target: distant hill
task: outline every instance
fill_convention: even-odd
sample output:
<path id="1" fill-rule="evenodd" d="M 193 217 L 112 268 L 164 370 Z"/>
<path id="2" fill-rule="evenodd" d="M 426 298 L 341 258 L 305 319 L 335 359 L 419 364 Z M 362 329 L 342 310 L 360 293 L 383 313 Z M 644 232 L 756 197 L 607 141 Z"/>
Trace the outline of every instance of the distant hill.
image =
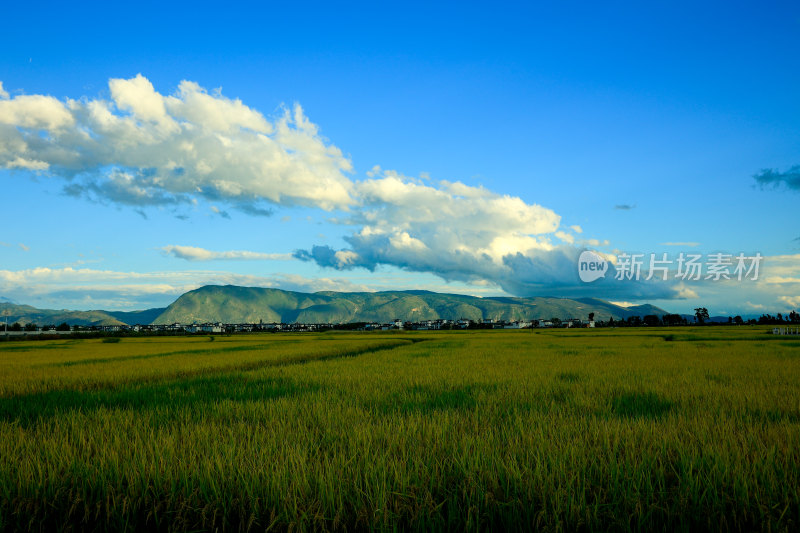
<path id="1" fill-rule="evenodd" d="M 65 322 L 71 325 L 89 326 L 94 325 L 121 325 L 126 323 L 104 311 L 81 311 L 59 310 L 38 309 L 31 306 L 8 303 L 0 303 L 0 324 L 5 324 L 7 319 L 9 325 L 18 322 L 23 325 L 29 323 L 34 323 L 39 325 L 60 324 Z"/>
<path id="2" fill-rule="evenodd" d="M 505 320 L 586 318 L 593 311 L 597 320 L 622 319 L 632 316 L 663 315 L 666 311 L 648 304 L 625 308 L 597 298 L 573 299 L 550 297 L 496 297 L 486 298 L 415 290 L 375 292 L 332 292 L 302 293 L 276 289 L 232 286 L 205 286 L 184 294 L 168 307 L 129 312 L 113 311 L 80 311 L 37 309 L 31 306 L 0 301 L 0 325 L 7 317 L 8 323 L 67 324 L 84 326 L 221 322 L 225 323 L 294 322 L 311 323 L 388 322 L 398 318 L 407 321 L 442 319 Z"/>
<path id="3" fill-rule="evenodd" d="M 131 325 L 139 324 L 143 325 L 153 323 L 167 308 L 154 308 L 145 310 L 125 312 L 121 311 L 106 311 L 107 314 L 119 321 L 126 324 Z"/>
<path id="4" fill-rule="evenodd" d="M 624 309 L 629 313 L 622 318 L 627 318 L 627 316 L 638 316 L 643 317 L 649 315 L 657 315 L 660 317 L 668 312 L 660 308 L 649 304 L 645 304 L 625 307 L 617 306 L 603 300 L 594 298 L 584 298 L 575 300 L 588 305 L 610 305 L 614 307 L 618 307 Z M 606 320 L 608 319 L 603 315 L 598 315 L 596 318 Z M 618 318 L 614 315 L 615 320 Z"/>
<path id="5" fill-rule="evenodd" d="M 285 322 L 318 323 L 387 322 L 397 318 L 410 321 L 465 318 L 474 320 L 489 319 L 502 320 L 587 318 L 592 311 L 598 320 L 618 319 L 649 314 L 663 315 L 667 312 L 650 304 L 625 308 L 600 299 L 585 299 L 577 300 L 549 297 L 518 298 L 514 297 L 481 298 L 463 295 L 435 293 L 427 291 L 343 292 L 330 292 L 304 293 L 265 288 L 230 286 L 206 286 L 183 294 L 152 322 L 156 324 L 216 322 L 231 323 Z"/>

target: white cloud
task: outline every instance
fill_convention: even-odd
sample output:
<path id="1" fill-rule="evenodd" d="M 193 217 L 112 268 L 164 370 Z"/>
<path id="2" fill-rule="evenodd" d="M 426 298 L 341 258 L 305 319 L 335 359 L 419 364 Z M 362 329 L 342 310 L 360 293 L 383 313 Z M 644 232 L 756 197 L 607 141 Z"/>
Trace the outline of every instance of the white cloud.
<path id="1" fill-rule="evenodd" d="M 783 296 L 779 297 L 780 301 L 785 303 L 794 308 L 800 307 L 800 295 L 796 296 Z"/>
<path id="2" fill-rule="evenodd" d="M 564 242 L 569 243 L 567 244 L 572 244 L 576 241 L 574 236 L 563 231 L 557 231 L 554 235 Z"/>
<path id="3" fill-rule="evenodd" d="M 234 260 L 293 260 L 292 254 L 268 253 L 263 253 L 248 251 L 225 251 L 219 252 L 207 250 L 199 247 L 174 245 L 170 245 L 160 248 L 164 253 L 174 257 L 191 261 Z"/>
<path id="4" fill-rule="evenodd" d="M 362 225 L 362 230 L 352 238 L 364 242 L 376 237 L 385 238 L 389 244 L 387 252 L 404 250 L 419 255 L 427 250 L 433 253 L 463 252 L 478 255 L 488 255 L 495 263 L 502 264 L 502 258 L 510 252 L 553 248 L 546 239 L 531 236 L 555 232 L 559 225 L 560 217 L 551 210 L 540 206 L 527 204 L 518 197 L 497 194 L 480 187 L 471 187 L 458 182 L 440 182 L 438 187 L 406 177 L 392 171 L 383 171 L 382 175 L 356 184 L 356 191 L 361 202 L 361 209 L 348 222 Z"/>
<path id="5" fill-rule="evenodd" d="M 26 251 L 26 252 L 30 250 L 30 248 L 24 244 L 23 243 L 19 243 L 18 245 L 21 250 Z"/>
<path id="6" fill-rule="evenodd" d="M 357 264 L 359 257 L 355 252 L 348 250 L 342 250 L 335 252 L 334 256 L 338 267 L 343 268 L 348 266 Z"/>
<path id="7" fill-rule="evenodd" d="M 764 283 L 771 284 L 791 284 L 800 283 L 800 278 L 796 277 L 774 276 L 770 276 L 764 279 Z"/>
<path id="8" fill-rule="evenodd" d="M 198 197 L 232 202 L 238 206 L 264 201 L 285 205 L 306 205 L 328 210 L 352 206 L 352 181 L 344 174 L 351 170 L 351 163 L 338 149 L 321 137 L 317 127 L 307 119 L 299 105 L 286 110 L 272 122 L 237 99 L 229 99 L 217 91 L 210 94 L 196 83 L 184 81 L 173 95 L 160 94 L 145 77 L 139 75 L 130 79 L 109 80 L 110 100 L 86 98 L 62 101 L 46 95 L 22 95 L 0 100 L 0 168 L 44 170 L 70 180 L 67 190 L 71 194 L 138 206 L 189 202 Z"/>
<path id="9" fill-rule="evenodd" d="M 134 78 L 128 80 L 124 79 L 110 79 L 109 86 L 112 98 L 119 110 L 129 112 L 139 120 L 157 125 L 158 129 L 165 134 L 176 133 L 180 130 L 179 124 L 166 112 L 165 97 L 156 92 L 150 81 L 139 74 Z"/>
<path id="10" fill-rule="evenodd" d="M 580 283 L 577 272 L 577 259 L 581 249 L 572 245 L 575 236 L 560 229 L 560 216 L 550 209 L 526 202 L 519 198 L 456 182 L 441 181 L 435 184 L 375 167 L 370 172 L 372 178 L 354 184 L 354 196 L 360 203 L 341 224 L 357 227 L 345 240 L 351 247 L 337 251 L 327 246 L 315 246 L 310 250 L 298 250 L 296 257 L 313 261 L 322 266 L 343 269 L 365 268 L 372 271 L 380 265 L 390 265 L 410 271 L 434 273 L 447 281 L 474 282 L 488 280 L 510 294 L 525 295 L 558 294 L 563 296 L 612 295 L 627 297 L 644 297 L 655 294 L 665 298 L 676 296 L 671 284 L 617 283 L 611 276 L 601 288 Z M 597 245 L 608 244 L 597 240 L 589 240 Z"/>
<path id="11" fill-rule="evenodd" d="M 637 305 L 637 304 L 632 302 L 626 301 L 610 301 L 609 303 L 625 308 Z"/>
<path id="12" fill-rule="evenodd" d="M 329 291 L 372 291 L 370 287 L 346 279 L 325 277 L 311 279 L 288 273 L 278 273 L 268 277 L 237 274 L 217 271 L 125 272 L 93 269 L 57 268 L 41 267 L 17 271 L 0 270 L 0 294 L 13 300 L 42 308 L 73 309 L 95 309 L 102 308 L 107 310 L 138 309 L 166 306 L 183 293 L 205 285 L 233 285 L 274 288 L 304 292 Z"/>
<path id="13" fill-rule="evenodd" d="M 3 89 L 3 83 L 4 82 L 0 81 L 0 99 L 8 99 L 9 97 L 9 93 Z"/>
<path id="14" fill-rule="evenodd" d="M 766 275 L 775 278 L 784 277 L 782 278 L 800 277 L 800 254 L 792 254 L 788 255 L 764 256 L 762 263 L 762 272 Z"/>
<path id="15" fill-rule="evenodd" d="M 245 105 L 238 99 L 232 100 L 221 97 L 221 90 L 217 90 L 213 94 L 209 94 L 195 82 L 184 81 L 180 84 L 178 97 L 170 97 L 166 99 L 166 105 L 170 112 L 177 116 L 181 116 L 211 131 L 229 134 L 242 130 L 247 130 L 268 135 L 274 132 L 273 125 L 269 122 L 258 112 Z M 309 126 L 299 119 L 296 124 L 301 131 Z M 317 133 L 316 129 L 312 125 L 312 136 L 316 137 Z"/>
<path id="16" fill-rule="evenodd" d="M 325 291 L 348 292 L 371 292 L 375 289 L 363 284 L 357 284 L 345 279 L 339 278 L 322 277 L 316 278 L 308 278 L 295 274 L 278 274 L 268 281 L 262 281 L 262 286 L 265 282 L 270 284 L 266 286 L 301 292 L 316 292 Z"/>
<path id="17" fill-rule="evenodd" d="M 7 162 L 6 167 L 10 169 L 23 169 L 37 171 L 41 171 L 49 169 L 49 164 L 43 161 L 29 160 L 18 156 L 14 159 Z"/>
<path id="18" fill-rule="evenodd" d="M 423 181 L 409 178 L 392 171 L 381 171 L 376 168 L 371 173 L 380 172 L 380 176 L 354 184 L 354 191 L 361 204 L 344 223 L 361 227 L 346 239 L 352 246 L 351 250 L 330 251 L 324 256 L 315 257 L 322 264 L 339 268 L 365 267 L 372 269 L 380 263 L 403 266 L 416 271 L 443 272 L 444 263 L 451 262 L 451 271 L 463 270 L 465 274 L 469 267 L 455 264 L 470 260 L 489 263 L 495 268 L 503 268 L 503 258 L 509 254 L 554 248 L 546 237 L 535 235 L 550 233 L 558 228 L 560 217 L 551 210 L 523 202 L 520 198 L 497 194 L 482 188 L 469 186 L 456 182 L 440 182 L 437 187 Z"/>
<path id="19" fill-rule="evenodd" d="M 678 298 L 683 299 L 694 299 L 699 298 L 697 291 L 688 287 L 684 286 L 680 286 L 678 289 Z"/>
<path id="20" fill-rule="evenodd" d="M 10 136 L 13 141 L 20 138 L 11 135 L 16 128 L 41 131 L 42 130 L 55 134 L 67 133 L 67 128 L 74 125 L 75 119 L 65 105 L 54 97 L 41 95 L 21 95 L 11 99 L 0 99 L 0 125 L 4 126 L 0 134 L 5 143 Z"/>

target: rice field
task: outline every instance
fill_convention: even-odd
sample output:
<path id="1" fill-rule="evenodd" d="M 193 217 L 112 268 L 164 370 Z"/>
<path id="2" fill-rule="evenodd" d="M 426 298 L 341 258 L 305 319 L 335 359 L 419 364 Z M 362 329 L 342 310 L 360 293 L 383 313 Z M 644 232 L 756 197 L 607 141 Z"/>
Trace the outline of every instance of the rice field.
<path id="1" fill-rule="evenodd" d="M 734 530 L 795 531 L 800 527 L 800 339 L 769 335 L 764 327 L 692 327 L 582 330 L 347 333 L 128 338 L 112 344 L 101 339 L 0 342 L 0 531 L 123 531 L 406 530 Z"/>

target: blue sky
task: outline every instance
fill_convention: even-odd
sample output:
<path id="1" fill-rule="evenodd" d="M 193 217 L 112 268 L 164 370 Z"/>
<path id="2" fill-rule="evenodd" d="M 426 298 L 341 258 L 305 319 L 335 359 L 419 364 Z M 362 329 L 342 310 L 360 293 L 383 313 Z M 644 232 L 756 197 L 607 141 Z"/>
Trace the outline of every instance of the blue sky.
<path id="1" fill-rule="evenodd" d="M 406 4 L 139 4 L 135 7 L 100 4 L 31 3 L 6 7 L 0 45 L 0 182 L 3 188 L 0 240 L 0 296 L 41 307 L 131 309 L 166 305 L 183 292 L 206 283 L 231 283 L 303 290 L 426 289 L 482 295 L 594 296 L 620 302 L 653 302 L 672 312 L 688 312 L 702 304 L 714 314 L 781 312 L 800 307 L 800 230 L 796 215 L 800 192 L 800 7 L 795 3 L 634 3 Z M 631 281 L 583 283 L 577 277 L 577 256 L 584 249 L 596 250 L 613 262 L 624 253 L 762 254 L 759 280 L 635 283 Z"/>

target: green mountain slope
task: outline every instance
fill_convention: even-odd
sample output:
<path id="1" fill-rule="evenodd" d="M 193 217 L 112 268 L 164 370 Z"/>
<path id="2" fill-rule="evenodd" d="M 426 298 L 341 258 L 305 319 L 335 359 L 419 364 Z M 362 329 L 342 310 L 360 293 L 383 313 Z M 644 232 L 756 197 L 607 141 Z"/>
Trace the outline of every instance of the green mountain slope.
<path id="1" fill-rule="evenodd" d="M 368 322 L 387 322 L 397 318 L 410 321 L 466 318 L 474 320 L 487 319 L 504 320 L 586 318 L 593 311 L 598 320 L 617 319 L 644 314 L 666 314 L 665 310 L 649 305 L 626 308 L 598 299 L 575 300 L 549 297 L 515 298 L 508 297 L 484 298 L 424 291 L 392 291 L 369 293 L 356 293 L 320 292 L 311 294 L 263 288 L 228 286 L 205 286 L 182 295 L 153 321 L 157 324 L 217 322 L 232 323 L 284 322 L 323 323 Z"/>
<path id="2" fill-rule="evenodd" d="M 39 309 L 26 305 L 19 305 L 8 303 L 0 303 L 0 324 L 5 324 L 6 318 L 9 325 L 17 322 L 23 325 L 30 323 L 34 323 L 40 326 L 51 324 L 57 325 L 65 322 L 71 325 L 89 326 L 94 325 L 121 325 L 125 323 L 105 311 L 80 311 L 58 310 Z"/>
<path id="3" fill-rule="evenodd" d="M 58 324 L 65 322 L 71 325 L 118 325 L 222 322 L 227 323 L 295 323 L 388 322 L 396 319 L 415 321 L 439 319 L 510 320 L 586 318 L 593 311 L 597 320 L 617 319 L 650 314 L 664 315 L 666 311 L 648 304 L 625 308 L 600 299 L 590 298 L 576 300 L 548 297 L 517 298 L 513 297 L 481 298 L 463 295 L 435 293 L 427 291 L 399 291 L 344 293 L 326 291 L 311 294 L 273 289 L 235 286 L 206 286 L 183 294 L 169 307 L 130 312 L 50 310 L 0 301 L 0 325 L 8 318 L 8 323 Z"/>

